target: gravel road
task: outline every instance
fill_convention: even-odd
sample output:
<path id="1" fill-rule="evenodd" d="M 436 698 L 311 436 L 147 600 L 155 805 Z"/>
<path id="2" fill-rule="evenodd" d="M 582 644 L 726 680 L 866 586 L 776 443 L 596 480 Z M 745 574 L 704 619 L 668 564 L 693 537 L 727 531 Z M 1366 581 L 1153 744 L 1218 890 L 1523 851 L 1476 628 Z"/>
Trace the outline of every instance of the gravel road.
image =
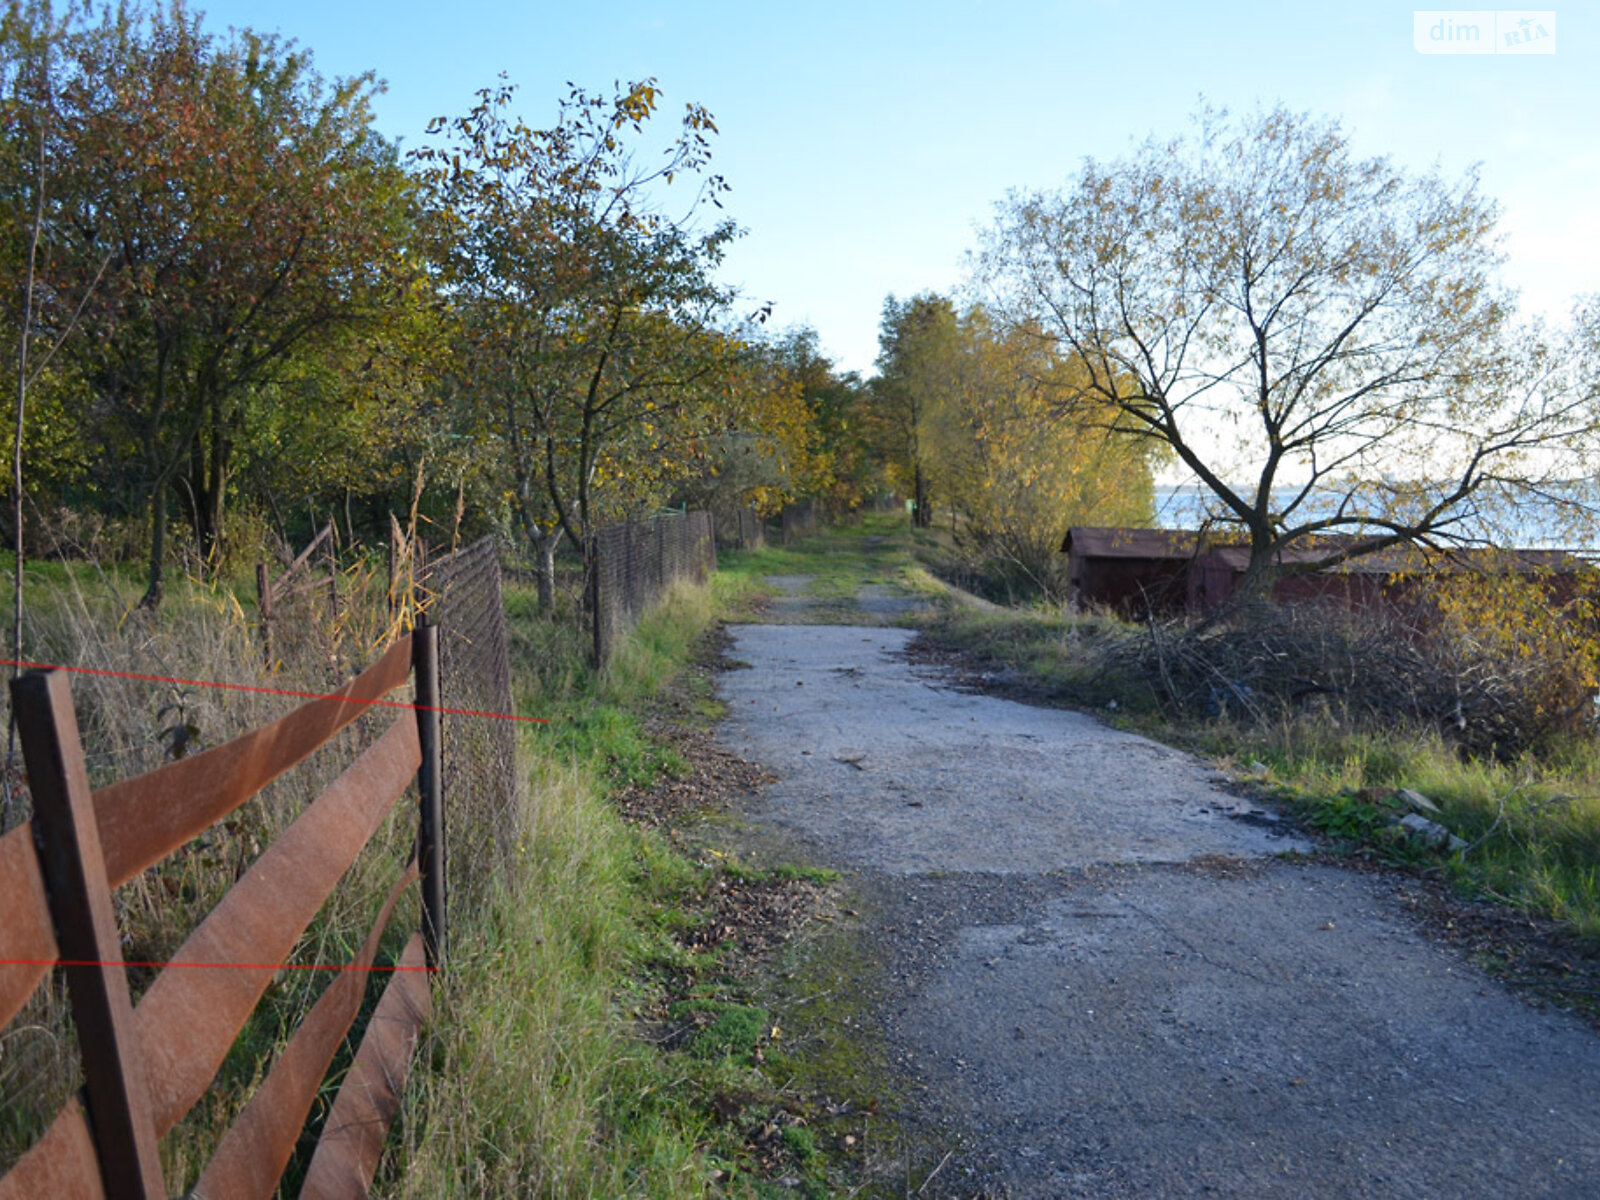
<path id="1" fill-rule="evenodd" d="M 1048 1197 L 1225 1196 L 1600 1197 L 1600 1041 L 1576 1018 L 1527 1006 L 1451 950 L 1427 941 L 1389 880 L 1280 856 L 1305 847 L 1276 817 L 1222 790 L 1218 775 L 1194 758 L 1079 715 L 966 692 L 904 657 L 910 631 L 874 626 L 734 625 L 729 657 L 749 665 L 719 679 L 730 713 L 718 736 L 777 778 L 750 803 L 749 821 L 815 863 L 840 869 L 862 898 L 860 943 L 874 948 L 886 982 L 876 1016 L 926 1127 L 952 1131 L 952 1154 L 923 1195 Z M 803 580 L 781 580 L 794 596 L 783 616 L 803 620 Z M 872 594 L 870 612 L 892 616 L 892 597 Z"/>

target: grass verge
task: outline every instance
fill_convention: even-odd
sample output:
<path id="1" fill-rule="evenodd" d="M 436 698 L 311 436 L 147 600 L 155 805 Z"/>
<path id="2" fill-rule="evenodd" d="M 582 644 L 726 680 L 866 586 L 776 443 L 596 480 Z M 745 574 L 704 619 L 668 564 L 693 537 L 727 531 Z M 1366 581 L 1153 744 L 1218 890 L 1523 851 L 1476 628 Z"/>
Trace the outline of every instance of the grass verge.
<path id="1" fill-rule="evenodd" d="M 530 784 L 517 824 L 517 867 L 495 881 L 475 908 L 452 911 L 452 953 L 424 1050 L 374 1190 L 380 1196 L 659 1196 L 828 1194 L 829 1169 L 792 1097 L 771 1077 L 782 1032 L 730 972 L 728 939 L 720 935 L 730 894 L 820 895 L 829 880 L 800 866 L 761 871 L 715 855 L 693 856 L 661 830 L 623 820 L 615 801 L 624 792 L 683 780 L 692 767 L 682 752 L 649 729 L 650 708 L 690 662 L 699 639 L 726 607 L 744 602 L 754 588 L 735 577 L 679 592 L 639 624 L 603 673 L 587 666 L 587 644 L 571 612 L 540 618 L 528 591 L 508 587 L 517 702 L 551 724 L 526 729 L 520 751 Z M 154 674 L 285 686 L 285 676 L 267 673 L 246 612 L 223 587 L 175 586 L 158 619 L 132 612 L 133 593 L 115 576 L 51 566 L 29 592 L 27 647 L 39 659 Z M 278 716 L 282 703 L 245 693 L 155 689 L 134 680 L 85 676 L 75 688 L 97 778 L 119 777 L 159 764 L 170 751 L 172 721 L 193 727 L 191 751 Z M 266 797 L 259 816 L 232 823 L 119 895 L 119 917 L 141 959 L 165 957 L 238 871 L 344 763 L 336 760 Z M 78 1081 L 63 995 L 47 987 L 6 1031 L 0 1055 L 0 1171 L 36 1138 Z M 170 1191 L 185 1191 L 317 990 L 290 972 L 231 1051 L 216 1087 L 162 1147 Z M 297 950 L 296 961 L 345 958 L 386 885 L 384 864 L 410 844 L 403 812 Z M 705 689 L 692 699 L 701 720 L 715 719 L 715 699 Z"/>
<path id="2" fill-rule="evenodd" d="M 786 546 L 770 546 L 759 551 L 727 552 L 720 557 L 717 589 L 727 619 L 783 623 L 786 618 L 815 624 L 863 622 L 863 614 L 856 601 L 864 588 L 895 596 L 919 598 L 933 603 L 946 591 L 916 558 L 903 515 L 868 513 L 849 525 L 828 529 Z M 769 581 L 773 576 L 803 579 L 798 589 L 805 602 L 803 612 L 791 616 L 775 604 L 786 591 Z"/>
<path id="3" fill-rule="evenodd" d="M 492 891 L 480 911 L 453 916 L 453 956 L 429 1049 L 431 1070 L 416 1074 L 376 1195 L 393 1196 L 829 1196 L 850 1171 L 848 1150 L 860 1133 L 832 1133 L 844 1109 L 798 1091 L 786 1031 L 764 1001 L 758 976 L 776 948 L 826 902 L 833 876 L 787 862 L 758 868 L 682 829 L 713 801 L 718 774 L 732 789 L 755 784 L 736 764 L 707 760 L 710 727 L 721 713 L 709 682 L 717 617 L 757 597 L 751 576 L 731 571 L 704 588 L 680 588 L 639 623 L 600 674 L 585 666 L 586 645 L 573 622 L 540 619 L 520 589 L 508 591 L 519 705 L 551 722 L 526 734 L 522 748 L 532 781 L 518 836 L 519 869 Z"/>

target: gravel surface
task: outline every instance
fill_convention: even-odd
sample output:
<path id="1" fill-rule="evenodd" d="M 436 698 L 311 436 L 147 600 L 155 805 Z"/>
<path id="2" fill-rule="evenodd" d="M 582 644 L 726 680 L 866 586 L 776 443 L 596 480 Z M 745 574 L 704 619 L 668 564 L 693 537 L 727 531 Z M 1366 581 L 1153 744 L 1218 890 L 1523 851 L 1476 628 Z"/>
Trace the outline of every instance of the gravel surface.
<path id="1" fill-rule="evenodd" d="M 1218 775 L 1196 759 L 1073 713 L 968 693 L 904 657 L 909 631 L 878 626 L 731 626 L 730 660 L 749 665 L 719 679 L 730 712 L 718 735 L 729 750 L 761 763 L 777 780 L 755 794 L 746 815 L 759 831 L 845 874 L 862 899 L 859 936 L 881 962 L 880 1029 L 910 1086 L 920 1126 L 949 1133 L 950 1156 L 922 1194 L 960 1196 L 1600 1196 L 1600 1040 L 1575 1017 L 1529 1006 L 1473 967 L 1457 950 L 1428 940 L 1391 880 L 1279 855 L 1307 847 L 1271 814 L 1222 790 Z M 785 580 L 798 606 L 805 581 Z"/>

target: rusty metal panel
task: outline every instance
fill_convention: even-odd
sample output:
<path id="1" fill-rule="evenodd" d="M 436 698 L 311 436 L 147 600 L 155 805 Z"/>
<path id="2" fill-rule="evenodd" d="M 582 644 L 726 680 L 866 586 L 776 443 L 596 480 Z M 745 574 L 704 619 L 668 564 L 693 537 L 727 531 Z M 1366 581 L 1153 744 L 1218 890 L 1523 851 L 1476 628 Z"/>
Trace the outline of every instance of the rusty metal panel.
<path id="1" fill-rule="evenodd" d="M 342 972 L 329 984 L 283 1050 L 268 1075 L 228 1131 L 191 1193 L 195 1200 L 244 1200 L 275 1195 L 283 1169 L 294 1149 L 329 1064 L 359 1010 L 367 980 L 365 969 L 371 966 L 382 935 L 404 890 L 421 875 L 415 858 L 394 886 L 359 954 L 351 961 L 352 970 Z"/>
<path id="2" fill-rule="evenodd" d="M 1199 535 L 1193 531 L 1076 526 L 1069 529 L 1060 551 L 1082 558 L 1130 558 L 1160 560 L 1192 558 L 1200 548 Z"/>
<path id="3" fill-rule="evenodd" d="M 67 1103 L 46 1132 L 0 1181 L 0 1200 L 106 1200 L 96 1160 L 96 1152 L 83 1110 L 76 1099 Z"/>
<path id="4" fill-rule="evenodd" d="M 404 712 L 388 731 L 335 780 L 259 858 L 184 943 L 138 1004 L 133 1017 L 146 1067 L 156 1128 L 161 1135 L 172 1128 L 202 1095 L 278 967 L 246 965 L 280 963 L 411 780 L 420 760 L 416 721 Z M 228 969 L 185 970 L 182 963 L 242 964 Z"/>
<path id="5" fill-rule="evenodd" d="M 369 708 L 368 701 L 379 699 L 407 680 L 412 648 L 409 636 L 398 641 L 375 665 L 327 697 L 306 703 L 279 720 L 205 752 L 174 762 L 147 774 L 109 785 L 94 793 L 95 810 L 111 886 L 118 886 L 200 833 L 306 757 Z"/>
<path id="6" fill-rule="evenodd" d="M 310 1164 L 300 1196 L 304 1200 L 359 1200 L 367 1196 L 389 1127 L 397 1112 L 421 1028 L 430 1011 L 429 976 L 420 970 L 398 971 L 388 984 L 338 1094 Z M 411 936 L 400 965 L 417 968 L 425 964 L 425 953 L 420 932 Z"/>
<path id="7" fill-rule="evenodd" d="M 52 963 L 59 957 L 42 876 L 32 840 L 32 826 L 26 823 L 0 836 L 0 896 L 5 897 L 6 913 L 0 924 L 0 1029 L 10 1022 L 49 971 Z"/>

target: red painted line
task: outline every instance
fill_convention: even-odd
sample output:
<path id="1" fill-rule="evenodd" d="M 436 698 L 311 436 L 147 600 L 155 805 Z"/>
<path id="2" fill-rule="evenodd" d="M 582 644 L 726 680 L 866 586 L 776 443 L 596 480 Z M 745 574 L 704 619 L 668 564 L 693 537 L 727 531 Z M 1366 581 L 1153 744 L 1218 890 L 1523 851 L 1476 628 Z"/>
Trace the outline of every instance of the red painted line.
<path id="1" fill-rule="evenodd" d="M 262 693 L 302 699 L 333 699 L 354 704 L 431 711 L 447 714 L 544 724 L 549 724 L 549 719 L 503 713 L 485 712 L 438 706 L 422 706 L 401 701 L 378 700 L 359 700 L 344 696 L 224 682 L 197 680 L 18 660 L 0 659 L 0 664 L 28 669 L 54 670 L 151 682 L 159 682 L 227 690 Z"/>
<path id="2" fill-rule="evenodd" d="M 132 962 L 85 960 L 47 960 L 0 958 L 1 965 L 85 966 L 165 969 L 169 967 L 186 968 L 328 971 L 355 971 L 378 972 L 413 971 L 436 972 L 438 968 L 425 966 L 419 967 L 395 965 L 387 966 L 374 965 L 365 967 L 348 964 L 316 964 L 185 962 Z"/>

